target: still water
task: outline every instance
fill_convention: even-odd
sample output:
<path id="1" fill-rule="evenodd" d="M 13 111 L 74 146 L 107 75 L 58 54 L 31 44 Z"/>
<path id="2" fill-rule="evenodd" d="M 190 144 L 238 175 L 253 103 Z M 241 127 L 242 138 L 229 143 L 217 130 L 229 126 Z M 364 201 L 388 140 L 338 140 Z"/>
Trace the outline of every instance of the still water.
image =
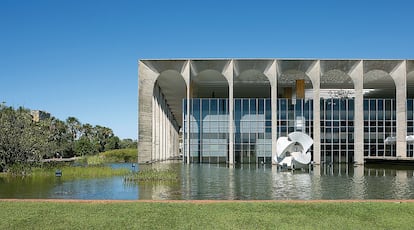
<path id="1" fill-rule="evenodd" d="M 38 198 L 61 199 L 124 199 L 128 200 L 143 199 L 218 199 L 241 200 L 275 200 L 298 199 L 302 200 L 323 199 L 414 199 L 414 168 L 403 168 L 399 167 L 387 168 L 378 166 L 328 165 L 315 166 L 312 171 L 280 171 L 269 165 L 243 165 L 233 168 L 228 168 L 224 165 L 212 165 L 200 164 L 184 165 L 180 163 L 169 164 L 165 163 L 151 166 L 141 166 L 141 168 L 150 167 L 170 168 L 178 172 L 180 180 L 175 183 L 157 183 L 135 184 L 124 183 L 123 177 L 116 177 L 93 179 L 63 180 L 64 175 L 60 178 L 14 179 L 0 178 L 0 198 Z M 127 167 L 131 168 L 131 164 L 114 164 L 113 167 Z"/>

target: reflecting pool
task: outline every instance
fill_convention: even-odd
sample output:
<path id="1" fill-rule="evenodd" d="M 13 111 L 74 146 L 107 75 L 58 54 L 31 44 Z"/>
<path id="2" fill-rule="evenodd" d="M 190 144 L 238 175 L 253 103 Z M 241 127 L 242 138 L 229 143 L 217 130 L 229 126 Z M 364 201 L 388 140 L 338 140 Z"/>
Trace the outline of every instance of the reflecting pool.
<path id="1" fill-rule="evenodd" d="M 398 167 L 388 168 L 377 165 L 354 166 L 345 164 L 339 165 L 326 165 L 316 166 L 310 171 L 281 171 L 270 165 L 240 165 L 234 168 L 229 168 L 224 165 L 192 164 L 188 165 L 179 163 L 163 163 L 150 166 L 142 164 L 141 169 L 147 167 L 157 167 L 175 169 L 180 178 L 178 182 L 170 183 L 124 183 L 123 177 L 116 177 L 93 179 L 86 179 L 66 180 L 62 177 L 13 179 L 4 178 L 0 177 L 0 198 L 39 198 L 62 199 L 123 199 L 127 200 L 144 199 L 218 199 L 241 200 L 275 200 L 298 199 L 302 200 L 325 199 L 414 199 L 414 167 Z M 127 167 L 131 168 L 131 164 L 116 164 L 112 167 Z"/>

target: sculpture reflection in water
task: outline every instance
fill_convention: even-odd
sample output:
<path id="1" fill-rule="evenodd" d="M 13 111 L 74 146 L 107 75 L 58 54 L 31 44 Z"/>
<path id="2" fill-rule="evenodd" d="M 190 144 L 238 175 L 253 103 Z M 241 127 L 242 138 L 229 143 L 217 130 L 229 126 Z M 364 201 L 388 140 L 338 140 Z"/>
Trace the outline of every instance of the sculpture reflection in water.
<path id="1" fill-rule="evenodd" d="M 308 135 L 304 133 L 300 132 L 293 132 L 288 134 L 288 137 L 282 137 L 278 138 L 276 150 L 277 152 L 274 160 L 278 165 L 288 169 L 295 169 L 308 167 L 311 162 L 311 153 L 308 151 L 313 144 L 313 139 Z"/>

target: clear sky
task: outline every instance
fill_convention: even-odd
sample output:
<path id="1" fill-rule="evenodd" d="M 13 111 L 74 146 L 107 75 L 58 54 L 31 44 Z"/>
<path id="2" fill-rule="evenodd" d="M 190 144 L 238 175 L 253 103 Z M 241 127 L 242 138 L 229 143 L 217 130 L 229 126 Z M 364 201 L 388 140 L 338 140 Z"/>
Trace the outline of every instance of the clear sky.
<path id="1" fill-rule="evenodd" d="M 77 117 L 81 122 L 110 127 L 119 137 L 137 139 L 137 59 L 190 58 L 333 58 L 414 59 L 414 0 L 395 0 L 389 1 L 376 0 L 276 1 L 227 1 L 223 0 L 195 1 L 167 0 L 163 1 L 89 0 L 0 0 L 0 101 L 15 107 L 22 106 L 32 109 L 46 110 L 56 117 L 63 120 L 70 116 Z"/>

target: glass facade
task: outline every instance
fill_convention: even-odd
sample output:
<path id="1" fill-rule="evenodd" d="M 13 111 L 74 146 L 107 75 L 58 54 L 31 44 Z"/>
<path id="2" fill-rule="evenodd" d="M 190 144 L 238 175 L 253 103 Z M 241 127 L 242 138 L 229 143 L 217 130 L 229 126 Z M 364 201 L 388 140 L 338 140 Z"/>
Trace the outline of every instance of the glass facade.
<path id="1" fill-rule="evenodd" d="M 235 163 L 271 163 L 272 150 L 271 111 L 271 100 L 262 98 L 247 98 L 239 99 L 234 99 L 234 137 Z"/>
<path id="2" fill-rule="evenodd" d="M 228 119 L 229 111 L 228 99 L 204 98 L 193 98 L 188 101 L 184 99 L 183 106 L 184 122 L 183 126 L 184 134 L 184 156 L 187 157 L 187 136 L 186 132 L 188 124 L 186 114 L 187 103 L 190 103 L 190 154 L 190 162 L 205 163 L 224 163 L 228 161 L 229 147 Z M 235 163 L 272 163 L 272 133 L 271 98 L 235 98 L 234 103 L 234 155 Z M 312 136 L 313 126 L 313 104 L 312 100 L 299 99 L 283 99 L 278 99 L 278 113 L 277 136 L 287 136 L 289 132 L 298 131 L 305 132 Z"/>
<path id="3" fill-rule="evenodd" d="M 373 156 L 377 157 L 390 156 L 396 157 L 396 148 L 395 144 L 384 144 L 385 139 L 389 137 L 392 138 L 396 137 L 396 106 L 395 99 L 364 99 L 364 156 Z"/>
<path id="4" fill-rule="evenodd" d="M 190 155 L 190 162 L 197 163 L 226 163 L 229 159 L 229 100 L 224 98 L 194 98 L 189 100 L 183 99 L 183 128 L 184 156 Z M 235 163 L 272 163 L 272 129 L 271 98 L 235 98 L 234 103 L 234 157 Z M 320 100 L 320 128 L 321 162 L 354 162 L 354 130 L 355 102 L 353 98 L 329 98 Z M 395 99 L 377 99 L 364 99 L 363 103 L 364 121 L 364 156 L 373 157 L 396 156 L 396 143 L 385 144 L 386 137 L 395 138 L 396 134 L 396 106 Z M 279 98 L 277 102 L 276 138 L 286 136 L 293 131 L 305 132 L 313 138 L 313 100 L 307 99 L 295 99 Z M 407 135 L 414 135 L 414 99 L 407 99 Z M 412 143 L 407 143 L 407 157 L 413 157 L 414 147 Z M 187 103 L 189 103 L 190 111 L 190 121 L 186 120 Z M 190 133 L 186 133 L 188 123 L 190 127 Z M 187 143 L 187 135 L 189 135 L 190 143 Z"/>
<path id="5" fill-rule="evenodd" d="M 414 135 L 414 99 L 407 99 L 407 136 Z M 414 147 L 413 143 L 408 143 L 407 141 L 407 157 L 414 157 Z"/>
<path id="6" fill-rule="evenodd" d="M 320 104 L 320 110 L 321 114 L 320 118 L 321 130 L 321 160 L 324 162 L 353 162 L 354 146 L 354 99 L 346 98 L 338 99 L 340 98 L 329 98 L 327 99 L 321 99 Z"/>
<path id="7" fill-rule="evenodd" d="M 278 105 L 277 112 L 277 137 L 287 136 L 290 133 L 295 131 L 304 132 L 313 138 L 313 100 L 303 99 L 293 99 L 279 98 L 277 105 Z"/>
<path id="8" fill-rule="evenodd" d="M 184 120 L 184 124 L 183 128 L 184 132 L 184 155 L 187 156 L 187 134 L 186 132 L 188 123 L 186 113 L 187 103 L 190 103 L 190 162 L 205 163 L 213 163 L 226 162 L 228 155 L 228 116 L 229 112 L 228 99 L 205 99 L 195 98 L 188 101 L 184 100 L 183 104 Z"/>

